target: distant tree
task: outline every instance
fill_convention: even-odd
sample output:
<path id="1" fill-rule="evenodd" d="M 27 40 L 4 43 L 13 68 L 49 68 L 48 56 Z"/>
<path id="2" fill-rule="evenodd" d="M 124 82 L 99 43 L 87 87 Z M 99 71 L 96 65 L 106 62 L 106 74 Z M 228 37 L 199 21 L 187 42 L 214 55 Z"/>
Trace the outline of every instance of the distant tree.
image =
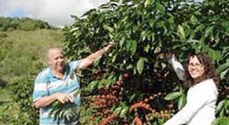
<path id="1" fill-rule="evenodd" d="M 7 17 L 0 17 L 0 31 L 6 31 L 17 30 L 32 31 L 38 29 L 56 29 L 56 27 L 52 26 L 46 22 L 45 22 L 41 20 L 33 19 L 26 17 L 22 18 L 14 17 L 15 18 Z"/>
<path id="2" fill-rule="evenodd" d="M 20 19 L 16 17 L 11 20 L 11 25 L 9 29 L 13 30 L 17 30 L 20 22 Z"/>
<path id="3" fill-rule="evenodd" d="M 0 31 L 6 31 L 10 26 L 10 24 L 11 18 L 0 18 Z"/>

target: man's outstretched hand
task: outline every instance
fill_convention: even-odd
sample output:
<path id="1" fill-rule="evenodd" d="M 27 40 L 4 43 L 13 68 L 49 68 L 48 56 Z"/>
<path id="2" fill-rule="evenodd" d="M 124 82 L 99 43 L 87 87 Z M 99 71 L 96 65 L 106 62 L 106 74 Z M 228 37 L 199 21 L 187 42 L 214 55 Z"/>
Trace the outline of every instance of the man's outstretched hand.
<path id="1" fill-rule="evenodd" d="M 102 49 L 106 52 L 108 51 L 113 47 L 115 47 L 115 43 L 112 41 L 110 42 L 109 43 L 109 44 Z"/>

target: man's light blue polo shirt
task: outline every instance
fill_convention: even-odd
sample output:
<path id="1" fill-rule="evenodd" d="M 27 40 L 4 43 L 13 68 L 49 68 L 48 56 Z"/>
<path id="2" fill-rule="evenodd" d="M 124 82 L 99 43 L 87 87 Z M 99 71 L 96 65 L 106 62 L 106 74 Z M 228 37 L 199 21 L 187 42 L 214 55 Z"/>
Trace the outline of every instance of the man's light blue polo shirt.
<path id="1" fill-rule="evenodd" d="M 79 90 L 80 86 L 79 83 L 75 74 L 75 71 L 79 66 L 81 62 L 81 60 L 76 60 L 78 61 L 73 61 L 66 64 L 65 67 L 65 72 L 63 80 L 54 76 L 50 67 L 46 69 L 39 73 L 35 81 L 34 85 L 33 100 L 34 102 L 40 98 L 46 96 L 48 96 L 52 94 L 57 92 L 64 93 L 70 93 L 68 94 L 75 92 L 78 88 Z M 65 125 L 70 123 L 67 123 L 63 120 L 55 120 L 54 116 L 49 117 L 50 112 L 52 109 L 53 108 L 52 105 L 49 105 L 49 106 L 41 108 L 40 109 L 40 125 Z M 79 106 L 80 104 L 80 96 L 76 96 L 75 98 L 74 96 L 74 103 L 68 104 L 66 105 L 69 105 L 65 107 Z M 70 121 L 73 123 L 77 122 L 77 118 L 76 117 L 74 121 Z"/>

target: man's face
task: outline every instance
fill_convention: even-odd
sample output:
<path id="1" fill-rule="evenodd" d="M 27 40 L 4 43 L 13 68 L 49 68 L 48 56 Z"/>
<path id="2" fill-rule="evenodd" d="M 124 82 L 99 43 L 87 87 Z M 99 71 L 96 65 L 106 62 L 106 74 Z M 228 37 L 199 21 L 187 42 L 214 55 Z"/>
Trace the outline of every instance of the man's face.
<path id="1" fill-rule="evenodd" d="M 57 48 L 52 48 L 54 49 L 50 49 L 48 53 L 48 61 L 49 65 L 51 68 L 53 70 L 57 72 L 63 73 L 65 64 L 65 61 L 64 57 L 63 52 L 62 50 Z"/>
<path id="2" fill-rule="evenodd" d="M 190 75 L 193 79 L 197 78 L 203 75 L 205 71 L 204 66 L 204 65 L 200 63 L 197 57 L 198 56 L 194 56 L 190 57 L 190 58 L 188 66 L 188 71 Z"/>

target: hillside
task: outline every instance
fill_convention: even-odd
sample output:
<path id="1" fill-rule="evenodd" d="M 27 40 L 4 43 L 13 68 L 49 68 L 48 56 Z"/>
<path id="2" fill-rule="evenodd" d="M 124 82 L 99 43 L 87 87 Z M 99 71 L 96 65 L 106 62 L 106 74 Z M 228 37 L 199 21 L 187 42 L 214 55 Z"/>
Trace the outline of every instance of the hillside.
<path id="1" fill-rule="evenodd" d="M 0 32 L 0 68 L 1 66 L 0 75 L 0 113 L 1 117 L 0 118 L 0 124 L 7 124 L 11 121 L 6 122 L 9 115 L 11 117 L 12 111 L 17 114 L 18 110 L 18 105 L 15 104 L 12 98 L 12 93 L 11 86 L 13 85 L 22 79 L 27 79 L 28 75 L 32 73 L 36 74 L 47 64 L 46 61 L 45 54 L 48 48 L 49 47 L 54 45 L 61 46 L 63 40 L 63 36 L 62 31 L 58 30 L 42 29 L 38 29 L 33 31 L 28 31 L 16 30 L 10 31 Z M 18 116 L 13 116 L 16 117 Z"/>
<path id="2" fill-rule="evenodd" d="M 45 30 L 25 31 L 14 31 L 0 32 L 0 56 L 1 60 L 0 62 L 0 66 L 3 67 L 0 72 L 1 79 L 10 83 L 14 81 L 17 77 L 21 77 L 26 75 L 26 73 L 36 69 L 36 68 L 38 64 L 38 66 L 47 62 L 45 62 L 45 58 L 44 56 L 47 48 L 51 45 L 60 45 L 61 41 L 63 40 L 62 36 L 61 31 L 43 29 Z"/>

